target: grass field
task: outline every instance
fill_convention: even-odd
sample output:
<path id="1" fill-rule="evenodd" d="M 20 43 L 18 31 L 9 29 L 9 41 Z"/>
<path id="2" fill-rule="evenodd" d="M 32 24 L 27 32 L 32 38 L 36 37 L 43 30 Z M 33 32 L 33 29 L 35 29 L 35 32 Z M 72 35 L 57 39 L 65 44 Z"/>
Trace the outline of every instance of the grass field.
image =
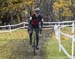
<path id="1" fill-rule="evenodd" d="M 34 55 L 33 57 L 31 50 L 29 49 L 31 49 L 28 42 L 29 42 L 29 38 L 27 30 L 23 29 L 20 29 L 14 32 L 8 33 L 0 33 L 0 59 L 33 59 Z M 67 56 L 62 52 L 64 51 L 59 52 L 59 49 L 58 42 L 56 41 L 54 33 L 53 33 L 50 38 L 44 39 L 48 41 L 44 41 L 41 48 L 40 54 L 41 56 L 40 55 L 41 59 L 68 59 Z M 64 46 L 69 53 L 70 55 L 71 53 L 71 40 L 69 38 L 62 36 L 61 37 L 63 46 Z M 64 28 L 66 29 L 62 29 L 63 32 L 68 33 L 72 35 L 73 34 L 69 32 L 72 32 L 70 30 L 72 29 L 68 28 Z M 47 32 L 47 30 L 42 31 L 45 32 Z"/>

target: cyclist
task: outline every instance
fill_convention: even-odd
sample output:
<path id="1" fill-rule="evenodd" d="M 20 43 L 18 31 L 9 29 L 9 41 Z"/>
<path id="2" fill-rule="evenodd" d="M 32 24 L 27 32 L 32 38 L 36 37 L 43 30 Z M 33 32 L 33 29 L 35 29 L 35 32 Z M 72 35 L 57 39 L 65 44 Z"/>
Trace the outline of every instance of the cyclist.
<path id="1" fill-rule="evenodd" d="M 39 49 L 38 45 L 39 41 L 39 33 L 41 33 L 43 25 L 43 18 L 40 14 L 40 8 L 36 8 L 34 9 L 34 13 L 31 17 L 30 15 L 29 22 L 28 30 L 30 39 L 30 45 L 32 45 L 32 37 L 33 29 L 37 29 L 35 30 L 36 34 L 36 49 Z M 39 29 L 39 30 L 38 31 L 38 29 Z"/>

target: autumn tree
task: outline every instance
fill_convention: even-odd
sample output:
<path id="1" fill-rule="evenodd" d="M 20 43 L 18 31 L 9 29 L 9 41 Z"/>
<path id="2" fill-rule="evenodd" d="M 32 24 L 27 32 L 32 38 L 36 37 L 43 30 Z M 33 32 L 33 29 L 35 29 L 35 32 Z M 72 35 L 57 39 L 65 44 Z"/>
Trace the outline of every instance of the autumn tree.
<path id="1" fill-rule="evenodd" d="M 72 1 L 74 2 L 74 0 L 61 0 L 56 0 L 54 3 L 53 7 L 54 13 L 56 17 L 57 21 L 58 19 L 61 20 L 71 20 L 74 16 L 75 18 L 74 13 L 74 8 L 75 6 L 73 2 L 72 4 Z"/>
<path id="2" fill-rule="evenodd" d="M 21 17 L 23 14 L 27 14 L 27 11 L 29 15 L 30 14 L 30 10 L 34 9 L 33 8 L 33 0 L 0 0 L 0 5 L 1 3 L 0 7 L 1 5 L 0 10 L 0 19 L 4 17 L 5 13 L 6 15 L 7 17 L 7 15 L 11 17 L 11 21 L 13 22 L 15 17 L 16 20 L 14 21 L 18 20 L 16 21 L 19 22 L 21 21 Z M 30 7 L 31 7 L 31 8 L 30 9 Z"/>

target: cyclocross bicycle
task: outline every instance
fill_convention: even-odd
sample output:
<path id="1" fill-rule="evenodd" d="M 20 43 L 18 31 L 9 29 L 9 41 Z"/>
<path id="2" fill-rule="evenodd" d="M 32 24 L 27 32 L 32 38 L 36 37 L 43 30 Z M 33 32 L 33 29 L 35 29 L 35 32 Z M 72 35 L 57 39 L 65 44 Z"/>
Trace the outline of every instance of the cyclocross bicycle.
<path id="1" fill-rule="evenodd" d="M 41 31 L 38 29 L 33 29 L 32 41 L 32 45 L 34 56 L 36 55 L 36 49 L 37 51 L 36 46 L 36 31 Z M 38 33 L 38 35 L 39 35 L 39 34 Z"/>
<path id="2" fill-rule="evenodd" d="M 36 29 L 33 29 L 32 41 L 33 41 L 32 45 L 34 56 L 36 55 Z"/>

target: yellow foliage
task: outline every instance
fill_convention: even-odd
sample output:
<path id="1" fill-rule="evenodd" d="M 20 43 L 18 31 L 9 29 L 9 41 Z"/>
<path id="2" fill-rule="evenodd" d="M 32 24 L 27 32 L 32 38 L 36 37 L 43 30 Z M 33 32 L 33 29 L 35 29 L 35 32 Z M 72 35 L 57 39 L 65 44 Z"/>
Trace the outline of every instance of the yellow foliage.
<path id="1" fill-rule="evenodd" d="M 58 2 L 55 2 L 53 6 L 55 8 L 59 8 L 59 6 Z"/>
<path id="2" fill-rule="evenodd" d="M 54 2 L 53 7 L 54 11 L 58 11 L 54 13 L 57 14 L 55 13 L 59 12 L 59 9 L 63 9 L 62 13 L 60 14 L 63 16 L 72 16 L 72 13 L 69 7 L 71 6 L 71 2 L 68 0 L 59 0 L 61 1 L 57 0 L 58 1 Z M 75 4 L 72 5 L 75 6 Z"/>
<path id="3" fill-rule="evenodd" d="M 63 40 L 66 40 L 70 38 L 63 36 L 61 36 L 62 41 Z"/>
<path id="4" fill-rule="evenodd" d="M 13 2 L 18 2 L 18 0 L 7 0 L 8 6 L 6 7 L 2 7 L 4 6 L 0 7 L 0 11 L 4 13 L 5 11 L 6 13 L 9 9 L 12 10 L 16 10 L 16 8 L 21 9 L 21 8 L 25 8 L 25 6 L 33 6 L 33 0 L 21 0 L 21 2 L 13 4 Z"/>
<path id="5" fill-rule="evenodd" d="M 70 10 L 68 9 L 70 8 L 64 8 L 64 13 L 63 11 L 62 16 L 72 16 L 72 14 Z"/>
<path id="6" fill-rule="evenodd" d="M 64 6 L 64 2 L 58 3 L 59 2 L 55 2 L 53 6 L 54 10 L 55 9 L 63 8 Z"/>
<path id="7" fill-rule="evenodd" d="M 75 4 L 72 5 L 75 6 Z"/>

